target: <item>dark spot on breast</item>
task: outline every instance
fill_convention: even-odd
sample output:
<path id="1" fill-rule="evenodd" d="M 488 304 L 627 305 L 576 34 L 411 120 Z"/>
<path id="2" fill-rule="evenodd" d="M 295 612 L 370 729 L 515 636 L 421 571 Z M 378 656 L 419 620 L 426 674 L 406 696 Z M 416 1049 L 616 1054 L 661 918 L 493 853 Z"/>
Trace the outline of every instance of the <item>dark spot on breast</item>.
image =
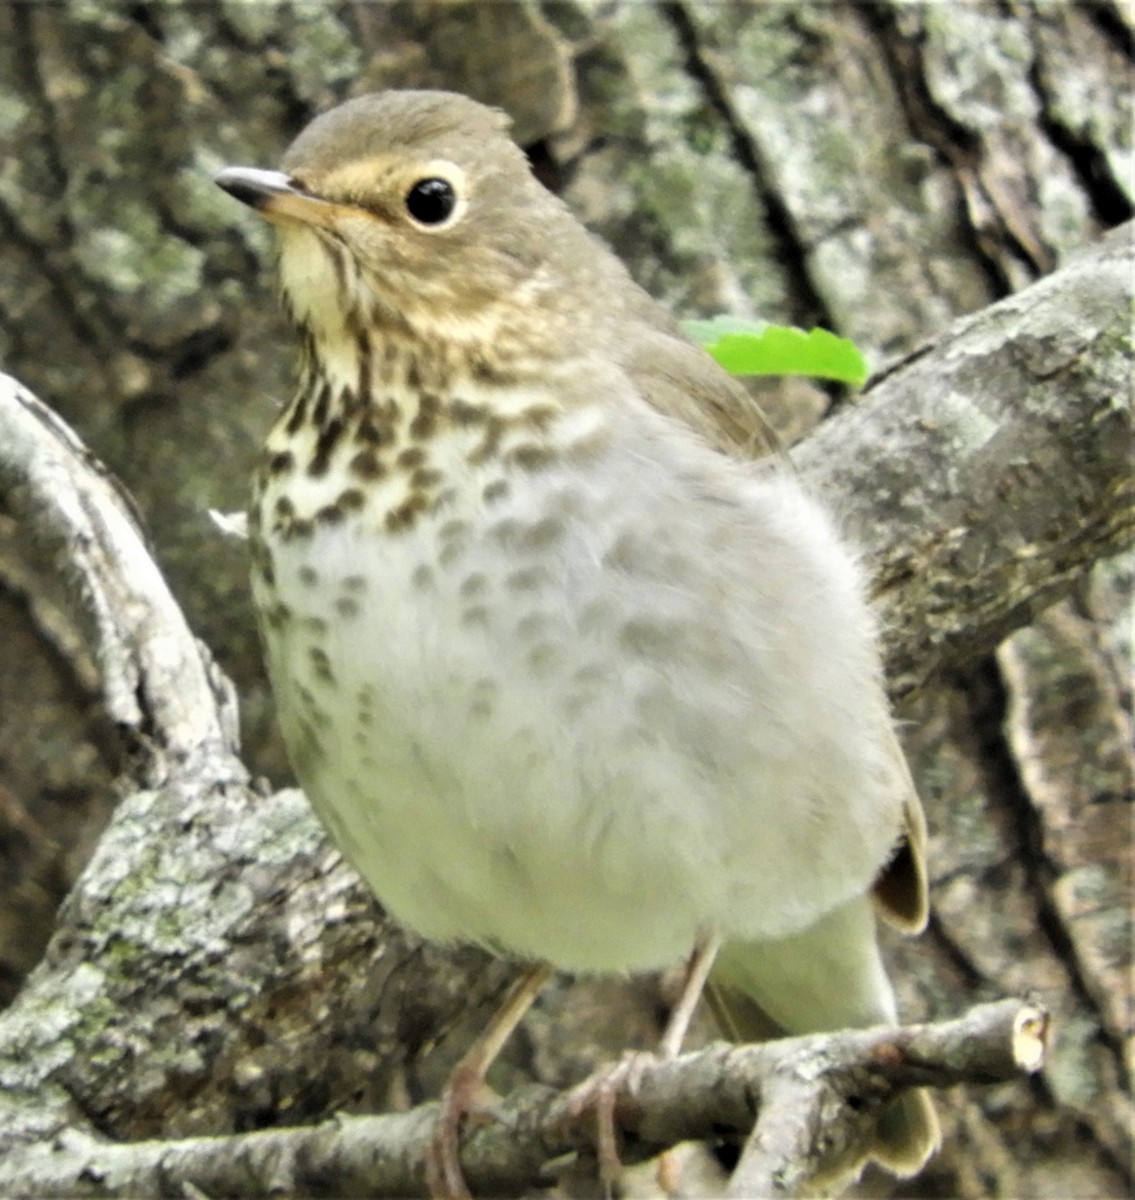
<path id="1" fill-rule="evenodd" d="M 413 469 L 422 465 L 425 461 L 425 451 L 418 447 L 409 447 L 404 449 L 397 455 L 396 462 L 398 466 L 407 469 Z"/>
<path id="2" fill-rule="evenodd" d="M 560 517 L 550 516 L 534 522 L 523 529 L 520 539 L 520 545 L 523 550 L 531 552 L 543 550 L 552 546 L 564 536 L 565 530 L 565 523 Z"/>
<path id="3" fill-rule="evenodd" d="M 345 512 L 358 511 L 364 507 L 366 502 L 366 495 L 361 489 L 352 487 L 344 490 L 336 499 L 336 505 Z"/>
<path id="4" fill-rule="evenodd" d="M 518 413 L 514 419 L 515 426 L 519 428 L 531 428 L 539 430 L 546 429 L 558 413 L 555 406 L 548 404 L 538 404 L 530 406 Z"/>
<path id="5" fill-rule="evenodd" d="M 641 538 L 634 533 L 623 532 L 615 538 L 603 555 L 602 562 L 603 566 L 632 571 L 641 565 L 643 559 Z"/>
<path id="6" fill-rule="evenodd" d="M 626 621 L 620 628 L 617 635 L 618 644 L 622 649 L 646 659 L 666 661 L 674 657 L 676 651 L 683 643 L 683 631 L 677 622 L 660 620 L 655 618 L 641 617 Z"/>
<path id="7" fill-rule="evenodd" d="M 469 364 L 472 377 L 475 382 L 485 384 L 494 384 L 504 386 L 510 386 L 516 383 L 515 372 L 504 370 L 498 365 L 483 354 L 475 354 L 471 359 Z"/>
<path id="8" fill-rule="evenodd" d="M 392 426 L 396 424 L 401 414 L 400 406 L 394 397 L 387 395 L 382 400 L 374 403 L 371 407 L 372 412 L 384 423 Z"/>
<path id="9" fill-rule="evenodd" d="M 448 415 L 455 424 L 465 426 L 483 423 L 487 417 L 487 409 L 482 405 L 474 404 L 466 400 L 458 398 L 451 401 L 448 406 Z"/>
<path id="10" fill-rule="evenodd" d="M 525 615 L 516 622 L 515 629 L 515 636 L 521 639 L 530 640 L 546 632 L 551 624 L 551 620 L 547 613 L 533 612 Z"/>
<path id="11" fill-rule="evenodd" d="M 523 523 L 512 517 L 507 517 L 489 527 L 489 534 L 506 549 L 527 553 L 539 552 L 549 548 L 562 538 L 565 532 L 565 524 L 561 517 L 550 516 L 529 524 Z"/>
<path id="12" fill-rule="evenodd" d="M 394 423 L 381 418 L 373 412 L 369 412 L 362 417 L 355 432 L 356 439 L 365 445 L 377 448 L 392 444 L 395 439 Z"/>
<path id="13" fill-rule="evenodd" d="M 295 456 L 289 449 L 272 454 L 266 464 L 269 475 L 278 476 L 291 471 L 295 464 Z"/>
<path id="14" fill-rule="evenodd" d="M 413 471 L 410 480 L 411 488 L 426 490 L 437 486 L 444 479 L 441 471 L 424 466 Z"/>
<path id="15" fill-rule="evenodd" d="M 309 719 L 298 718 L 294 727 L 298 734 L 290 738 L 290 753 L 295 761 L 302 765 L 323 761 L 326 756 L 325 750 L 313 724 Z"/>
<path id="16" fill-rule="evenodd" d="M 471 605 L 462 612 L 461 619 L 463 625 L 473 627 L 487 627 L 489 623 L 489 609 L 483 605 Z"/>
<path id="17" fill-rule="evenodd" d="M 307 466 L 307 474 L 314 479 L 326 474 L 333 452 L 346 431 L 346 425 L 341 416 L 334 416 L 322 427 L 318 436 L 314 452 Z"/>
<path id="18" fill-rule="evenodd" d="M 459 592 L 462 597 L 471 599 L 486 592 L 488 585 L 487 576 L 482 572 L 474 572 L 461 582 Z"/>
<path id="19" fill-rule="evenodd" d="M 505 578 L 505 587 L 512 591 L 527 591 L 534 590 L 550 582 L 550 575 L 546 568 L 541 566 L 532 566 L 509 573 Z"/>
<path id="20" fill-rule="evenodd" d="M 290 409 L 285 426 L 285 433 L 294 437 L 307 422 L 308 396 L 306 392 L 301 392 L 294 400 Z"/>
<path id="21" fill-rule="evenodd" d="M 384 476 L 387 472 L 387 468 L 373 449 L 364 449 L 355 454 L 349 462 L 349 470 L 360 478 L 366 481 L 376 480 Z"/>
<path id="22" fill-rule="evenodd" d="M 358 379 L 357 383 L 358 395 L 364 401 L 370 394 L 372 370 L 372 353 L 370 340 L 365 330 L 357 330 L 356 335 L 356 347 L 358 363 Z"/>
<path id="23" fill-rule="evenodd" d="M 521 524 L 515 517 L 505 517 L 489 527 L 488 532 L 492 538 L 508 549 L 516 549 L 522 528 Z"/>
<path id="24" fill-rule="evenodd" d="M 329 382 L 324 380 L 317 393 L 311 416 L 311 422 L 318 428 L 322 429 L 326 424 L 330 411 L 332 396 L 332 390 Z"/>
<path id="25" fill-rule="evenodd" d="M 557 458 L 557 452 L 550 446 L 543 443 L 524 443 L 511 448 L 505 455 L 505 461 L 527 470 L 536 470 L 547 466 Z"/>
<path id="26" fill-rule="evenodd" d="M 327 525 L 335 525 L 340 523 L 345 519 L 346 513 L 337 502 L 323 506 L 315 512 L 315 521 Z"/>
<path id="27" fill-rule="evenodd" d="M 431 437 L 437 429 L 440 422 L 442 406 L 439 397 L 431 393 L 423 393 L 419 398 L 419 407 L 417 413 L 410 423 L 408 432 L 413 439 L 425 439 Z"/>
<path id="28" fill-rule="evenodd" d="M 525 655 L 526 662 L 533 673 L 542 676 L 547 674 L 554 666 L 559 656 L 558 648 L 551 642 L 540 642 L 531 648 Z"/>
<path id="29" fill-rule="evenodd" d="M 384 521 L 385 528 L 390 532 L 403 532 L 413 527 L 421 513 L 427 510 L 430 502 L 423 493 L 419 492 L 413 494 L 400 504 L 387 512 Z"/>
<path id="30" fill-rule="evenodd" d="M 278 630 L 291 621 L 293 614 L 289 606 L 282 602 L 278 602 L 262 610 L 262 619 L 270 628 Z"/>
<path id="31" fill-rule="evenodd" d="M 319 577 L 316 569 L 308 565 L 304 565 L 299 568 L 298 573 L 298 577 L 301 584 L 310 587 L 315 586 L 318 582 Z"/>
<path id="32" fill-rule="evenodd" d="M 327 653 L 321 647 L 310 647 L 308 653 L 313 673 L 317 679 L 325 681 L 332 681 L 334 677 Z"/>
<path id="33" fill-rule="evenodd" d="M 491 482 L 485 486 L 482 492 L 482 497 L 486 503 L 494 503 L 508 496 L 510 489 L 509 482 L 503 479 L 499 479 Z"/>
<path id="34" fill-rule="evenodd" d="M 448 567 L 464 555 L 468 544 L 463 540 L 453 540 L 443 544 L 437 556 L 437 561 L 441 566 Z"/>
<path id="35" fill-rule="evenodd" d="M 259 539 L 254 539 L 251 543 L 250 553 L 253 569 L 257 572 L 264 583 L 269 586 L 274 586 L 276 579 L 271 549 Z"/>
<path id="36" fill-rule="evenodd" d="M 468 536 L 470 529 L 469 523 L 459 518 L 453 518 L 442 524 L 438 530 L 439 538 L 446 541 L 464 539 Z"/>
<path id="37" fill-rule="evenodd" d="M 467 461 L 472 465 L 482 465 L 498 453 L 507 424 L 502 418 L 493 415 L 488 418 L 482 438 L 479 444 L 471 450 L 467 456 Z"/>

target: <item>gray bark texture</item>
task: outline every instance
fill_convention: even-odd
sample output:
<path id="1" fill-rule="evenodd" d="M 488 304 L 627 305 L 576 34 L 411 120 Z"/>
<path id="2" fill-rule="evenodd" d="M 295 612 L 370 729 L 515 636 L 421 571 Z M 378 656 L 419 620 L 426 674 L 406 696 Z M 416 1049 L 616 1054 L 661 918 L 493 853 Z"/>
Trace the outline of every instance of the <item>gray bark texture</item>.
<path id="1" fill-rule="evenodd" d="M 1004 996 L 1033 996 L 1053 1017 L 1047 1064 L 1027 1079 L 993 1071 L 939 1096 L 946 1144 L 916 1181 L 865 1175 L 854 1195 L 925 1197 L 1112 1197 L 1132 1195 L 1131 812 L 1131 320 L 1132 236 L 1132 13 L 1118 1 L 974 4 L 407 0 L 378 3 L 120 2 L 0 3 L 0 365 L 60 414 L 113 475 L 88 463 L 50 413 L 9 387 L 0 408 L 0 1003 L 0 1150 L 227 1136 L 325 1123 L 338 1114 L 404 1111 L 431 1097 L 509 979 L 509 969 L 473 950 L 443 951 L 394 928 L 334 852 L 294 790 L 272 721 L 248 600 L 244 545 L 220 533 L 207 512 L 243 508 L 252 457 L 292 379 L 291 337 L 274 302 L 270 232 L 211 185 L 224 164 L 271 166 L 309 117 L 347 96 L 388 86 L 446 86 L 507 109 L 539 175 L 616 248 L 643 285 L 685 317 L 724 311 L 837 331 L 858 341 L 878 369 L 876 382 L 857 398 L 789 382 L 758 391 L 808 479 L 835 501 L 873 570 L 885 622 L 889 676 L 931 828 L 932 925 L 922 938 L 887 945 L 906 1018 L 937 1023 Z M 534 1079 L 559 1089 L 627 1047 L 650 1045 L 673 980 L 557 980 L 528 1019 L 493 1080 L 502 1092 Z M 0 1192 L 59 1194 L 64 1173 L 6 1180 Z M 207 1195 L 250 1191 L 211 1175 Z"/>

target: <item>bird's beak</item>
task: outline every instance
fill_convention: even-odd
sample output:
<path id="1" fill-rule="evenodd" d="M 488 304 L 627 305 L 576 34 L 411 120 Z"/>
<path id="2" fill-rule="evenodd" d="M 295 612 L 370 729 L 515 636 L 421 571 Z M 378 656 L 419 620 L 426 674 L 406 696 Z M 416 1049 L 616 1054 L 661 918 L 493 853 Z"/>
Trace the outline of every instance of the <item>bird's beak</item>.
<path id="1" fill-rule="evenodd" d="M 269 220 L 293 220 L 309 225 L 328 225 L 332 223 L 337 206 L 305 191 L 283 172 L 247 167 L 229 167 L 220 171 L 213 181 L 225 191 Z"/>

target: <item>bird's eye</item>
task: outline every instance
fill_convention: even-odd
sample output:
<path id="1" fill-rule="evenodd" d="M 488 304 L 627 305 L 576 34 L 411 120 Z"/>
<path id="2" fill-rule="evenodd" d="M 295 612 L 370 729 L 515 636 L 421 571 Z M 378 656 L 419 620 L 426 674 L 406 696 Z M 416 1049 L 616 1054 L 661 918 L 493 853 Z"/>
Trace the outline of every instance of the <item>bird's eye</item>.
<path id="1" fill-rule="evenodd" d="M 456 191 L 450 182 L 441 178 L 428 178 L 417 181 L 410 189 L 405 198 L 406 209 L 411 217 L 421 225 L 436 226 L 445 223 L 453 213 L 457 205 L 458 199 Z"/>

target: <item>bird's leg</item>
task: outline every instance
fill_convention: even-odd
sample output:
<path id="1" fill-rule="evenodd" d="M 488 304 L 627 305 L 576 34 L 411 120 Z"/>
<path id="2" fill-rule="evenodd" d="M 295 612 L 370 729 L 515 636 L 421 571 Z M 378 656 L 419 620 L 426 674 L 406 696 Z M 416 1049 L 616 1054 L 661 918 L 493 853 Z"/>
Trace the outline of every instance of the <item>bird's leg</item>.
<path id="1" fill-rule="evenodd" d="M 677 1058 L 714 962 L 721 946 L 721 938 L 717 935 L 707 935 L 699 939 L 687 963 L 682 989 L 678 1001 L 672 1010 L 659 1046 L 659 1056 L 665 1060 Z"/>
<path id="2" fill-rule="evenodd" d="M 527 969 L 512 982 L 501 1005 L 487 1026 L 453 1069 L 442 1092 L 438 1120 L 426 1165 L 427 1185 L 432 1196 L 441 1200 L 472 1200 L 459 1161 L 459 1142 L 462 1122 L 478 1105 L 485 1090 L 485 1076 L 506 1042 L 553 973 L 550 965 L 542 964 Z"/>
<path id="3" fill-rule="evenodd" d="M 594 1109 L 597 1127 L 596 1146 L 600 1177 L 609 1191 L 622 1172 L 622 1164 L 618 1155 L 615 1122 L 616 1098 L 621 1087 L 629 1086 L 632 1092 L 636 1089 L 644 1069 L 653 1062 L 671 1060 L 678 1055 L 721 944 L 721 938 L 715 934 L 700 937 L 687 962 L 679 998 L 672 1010 L 657 1051 L 653 1053 L 634 1052 L 627 1054 L 615 1065 L 602 1068 L 573 1090 L 572 1111 L 579 1116 L 589 1109 Z"/>

